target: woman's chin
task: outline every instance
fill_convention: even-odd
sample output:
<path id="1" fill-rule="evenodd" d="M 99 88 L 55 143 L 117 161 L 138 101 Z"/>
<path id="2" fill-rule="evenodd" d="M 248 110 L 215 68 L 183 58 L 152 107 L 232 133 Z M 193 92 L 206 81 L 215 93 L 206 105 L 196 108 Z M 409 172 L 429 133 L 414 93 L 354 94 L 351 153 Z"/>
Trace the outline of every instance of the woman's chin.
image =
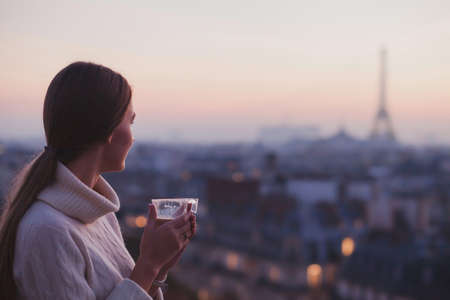
<path id="1" fill-rule="evenodd" d="M 104 169 L 103 172 L 120 172 L 124 170 L 125 168 L 125 162 L 121 162 L 123 163 L 116 165 L 118 166 L 112 166 L 108 167 L 105 171 Z"/>
<path id="2" fill-rule="evenodd" d="M 123 171 L 125 168 L 125 163 L 124 161 L 113 171 L 118 172 Z"/>

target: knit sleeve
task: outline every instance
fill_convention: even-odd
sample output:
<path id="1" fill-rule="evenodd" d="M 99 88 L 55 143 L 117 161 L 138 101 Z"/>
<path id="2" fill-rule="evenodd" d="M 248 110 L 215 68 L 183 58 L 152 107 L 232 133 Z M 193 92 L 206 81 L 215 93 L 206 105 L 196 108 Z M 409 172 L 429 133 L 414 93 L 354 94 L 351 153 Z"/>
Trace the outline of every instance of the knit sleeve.
<path id="1" fill-rule="evenodd" d="M 120 238 L 122 241 L 123 243 L 124 241 L 122 234 L 120 225 L 115 214 L 116 213 L 110 213 L 106 215 L 106 218 L 109 223 L 115 232 Z M 161 289 L 159 287 L 158 291 L 157 289 L 156 300 L 164 300 L 164 297 Z M 137 284 L 133 281 L 132 282 L 133 284 Z"/>
<path id="2" fill-rule="evenodd" d="M 23 249 L 16 249 L 16 257 L 14 263 L 14 276 L 22 299 L 48 300 L 59 299 L 76 300 L 74 299 L 93 300 L 97 299 L 93 289 L 89 285 L 85 277 L 85 267 L 86 263 L 80 250 L 75 241 L 69 233 L 54 227 L 42 225 L 31 227 L 27 235 L 27 239 L 15 244 Z M 105 300 L 133 299 L 144 300 L 153 300 L 140 286 L 130 279 L 122 279 L 113 289 L 109 295 Z"/>

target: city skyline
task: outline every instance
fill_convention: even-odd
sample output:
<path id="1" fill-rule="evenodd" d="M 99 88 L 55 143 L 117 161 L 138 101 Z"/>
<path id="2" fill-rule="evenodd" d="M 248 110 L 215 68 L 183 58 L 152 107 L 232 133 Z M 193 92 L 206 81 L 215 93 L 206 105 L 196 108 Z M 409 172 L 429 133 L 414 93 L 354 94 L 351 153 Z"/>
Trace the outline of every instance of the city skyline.
<path id="1" fill-rule="evenodd" d="M 43 98 L 49 82 L 59 70 L 72 61 L 85 60 L 103 64 L 123 74 L 133 86 L 135 108 L 137 115 L 134 131 L 136 140 L 169 140 L 175 138 L 188 142 L 218 142 L 255 141 L 261 127 L 281 125 L 297 126 L 316 124 L 324 136 L 333 134 L 344 124 L 351 134 L 364 139 L 369 135 L 378 103 L 378 50 L 384 44 L 389 52 L 387 92 L 388 106 L 399 141 L 409 143 L 437 143 L 450 144 L 450 131 L 448 91 L 450 38 L 450 4 L 437 1 L 392 2 L 386 1 L 346 1 L 338 4 L 331 1 L 312 3 L 288 1 L 283 6 L 264 1 L 256 5 L 251 2 L 211 3 L 207 2 L 167 4 L 152 2 L 137 2 L 132 6 L 124 3 L 99 1 L 93 4 L 87 2 L 69 3 L 0 3 L 0 43 L 5 46 L 0 49 L 0 81 L 0 134 L 1 138 L 43 136 L 42 115 Z"/>

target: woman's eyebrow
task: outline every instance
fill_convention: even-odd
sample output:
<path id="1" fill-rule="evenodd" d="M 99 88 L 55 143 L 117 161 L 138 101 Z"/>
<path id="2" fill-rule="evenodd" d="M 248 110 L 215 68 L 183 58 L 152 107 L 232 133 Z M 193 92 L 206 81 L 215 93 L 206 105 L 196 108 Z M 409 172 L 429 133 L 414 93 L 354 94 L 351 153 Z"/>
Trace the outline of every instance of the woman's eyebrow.
<path id="1" fill-rule="evenodd" d="M 134 120 L 136 116 L 136 113 L 133 113 L 132 120 Z"/>

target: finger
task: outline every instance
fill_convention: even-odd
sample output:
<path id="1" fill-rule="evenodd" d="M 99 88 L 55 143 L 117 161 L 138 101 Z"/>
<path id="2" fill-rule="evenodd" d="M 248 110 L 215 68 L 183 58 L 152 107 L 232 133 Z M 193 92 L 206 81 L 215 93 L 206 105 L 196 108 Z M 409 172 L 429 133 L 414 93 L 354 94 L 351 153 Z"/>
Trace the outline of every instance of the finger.
<path id="1" fill-rule="evenodd" d="M 191 238 L 196 234 L 197 229 L 196 220 L 196 216 L 193 216 L 193 220 L 192 222 L 191 229 L 192 233 Z"/>
<path id="2" fill-rule="evenodd" d="M 187 235 L 187 238 L 183 240 L 182 244 L 182 248 L 186 248 L 190 241 L 190 239 Z"/>
<path id="3" fill-rule="evenodd" d="M 179 259 L 182 254 L 183 250 L 187 247 L 185 246 L 186 245 L 182 246 L 181 250 L 178 252 L 177 253 L 173 259 L 175 262 L 178 262 Z"/>
<path id="4" fill-rule="evenodd" d="M 195 233 L 194 232 L 192 229 L 187 233 L 187 238 L 190 239 L 192 239 L 193 238 Z"/>
<path id="5" fill-rule="evenodd" d="M 153 227 L 155 226 L 157 217 L 156 210 L 155 206 L 153 204 L 149 204 L 148 206 L 149 210 L 148 215 L 147 226 Z"/>
<path id="6" fill-rule="evenodd" d="M 185 209 L 187 214 L 189 212 L 190 212 L 192 208 L 192 203 L 187 203 L 187 206 L 186 203 L 184 203 L 179 207 L 178 208 L 175 213 L 175 216 L 177 216 L 181 215 L 185 213 Z"/>
<path id="7" fill-rule="evenodd" d="M 182 205 L 180 206 L 179 206 L 174 215 L 175 216 L 179 216 L 183 215 L 185 208 L 185 207 L 186 206 Z"/>
<path id="8" fill-rule="evenodd" d="M 182 232 L 178 234 L 177 238 L 179 243 L 179 247 L 180 247 L 178 251 L 182 249 L 185 245 L 185 243 L 184 242 L 189 239 L 188 236 L 187 232 Z"/>
<path id="9" fill-rule="evenodd" d="M 191 229 L 190 234 L 188 234 L 188 239 L 191 239 L 195 236 L 196 232 L 196 228 L 192 228 L 194 229 Z"/>
<path id="10" fill-rule="evenodd" d="M 196 216 L 194 215 L 192 216 L 191 216 L 189 220 L 191 225 L 191 229 L 193 230 L 196 225 Z"/>
<path id="11" fill-rule="evenodd" d="M 172 221 L 171 220 L 171 224 L 175 227 L 173 228 L 178 228 L 184 226 L 188 221 L 192 213 L 190 212 L 178 217 Z"/>
<path id="12" fill-rule="evenodd" d="M 183 245 L 181 249 L 178 253 L 177 256 L 180 257 L 186 248 L 187 246 L 188 245 L 183 243 Z"/>
<path id="13" fill-rule="evenodd" d="M 191 227 L 190 223 L 186 223 L 185 225 L 176 229 L 176 230 L 180 235 L 184 235 L 182 234 L 187 233 L 191 231 Z"/>

